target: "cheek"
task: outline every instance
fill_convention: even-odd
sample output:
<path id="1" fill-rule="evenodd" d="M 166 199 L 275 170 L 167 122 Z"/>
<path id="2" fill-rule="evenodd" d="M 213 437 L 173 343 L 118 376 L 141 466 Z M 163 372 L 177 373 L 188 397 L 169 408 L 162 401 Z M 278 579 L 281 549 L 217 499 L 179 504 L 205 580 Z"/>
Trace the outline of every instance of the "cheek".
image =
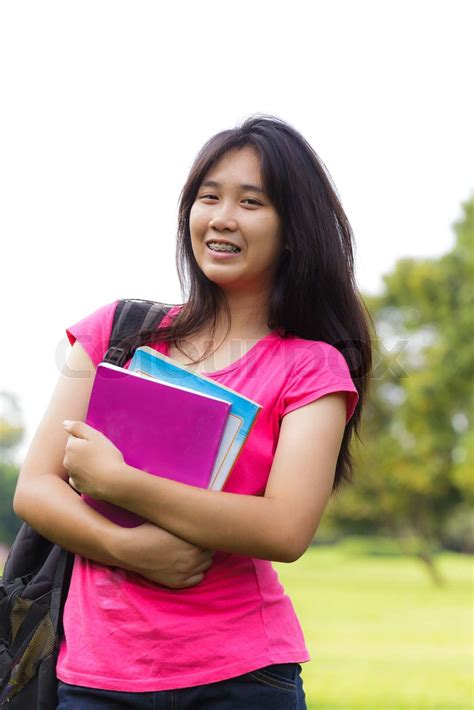
<path id="1" fill-rule="evenodd" d="M 199 262 L 201 261 L 203 252 L 203 238 L 207 228 L 206 224 L 203 218 L 202 212 L 198 209 L 192 208 L 189 217 L 189 227 L 191 246 L 195 259 Z"/>
<path id="2" fill-rule="evenodd" d="M 255 233 L 258 237 L 259 249 L 268 256 L 272 256 L 280 252 L 282 242 L 279 224 L 272 220 L 267 219 L 259 225 Z"/>
<path id="3" fill-rule="evenodd" d="M 199 205 L 195 204 L 191 209 L 189 217 L 189 224 L 191 235 L 193 235 L 193 233 L 197 233 L 205 229 L 208 222 L 205 215 Z"/>

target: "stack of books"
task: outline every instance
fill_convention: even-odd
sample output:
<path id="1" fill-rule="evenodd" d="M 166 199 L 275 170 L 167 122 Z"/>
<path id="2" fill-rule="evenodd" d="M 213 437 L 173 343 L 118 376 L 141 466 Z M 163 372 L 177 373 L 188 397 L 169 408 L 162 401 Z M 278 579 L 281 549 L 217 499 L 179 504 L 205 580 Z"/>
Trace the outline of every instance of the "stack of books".
<path id="1" fill-rule="evenodd" d="M 203 375 L 187 370 L 184 366 L 151 348 L 144 346 L 136 350 L 128 369 L 122 368 L 105 362 L 98 364 L 85 422 L 103 433 L 122 453 L 126 464 L 149 473 L 203 488 L 221 490 L 229 477 L 261 410 L 262 406 L 233 390 Z M 144 522 L 142 517 L 108 502 L 83 495 L 83 499 L 98 512 L 123 527 L 134 527 Z"/>

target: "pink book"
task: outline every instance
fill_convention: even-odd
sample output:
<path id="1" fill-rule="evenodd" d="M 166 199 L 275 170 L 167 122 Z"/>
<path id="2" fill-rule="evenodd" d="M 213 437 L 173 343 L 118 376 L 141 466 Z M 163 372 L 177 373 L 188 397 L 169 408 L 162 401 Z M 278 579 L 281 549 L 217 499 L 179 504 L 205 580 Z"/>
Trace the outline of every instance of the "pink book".
<path id="1" fill-rule="evenodd" d="M 208 488 L 211 475 L 230 408 L 230 403 L 183 387 L 160 382 L 108 363 L 100 363 L 97 368 L 85 422 L 103 433 L 122 453 L 127 464 L 150 473 L 203 488 Z M 135 527 L 146 521 L 141 516 L 103 500 L 97 500 L 83 494 L 83 498 L 90 506 L 115 523 L 124 527 Z"/>

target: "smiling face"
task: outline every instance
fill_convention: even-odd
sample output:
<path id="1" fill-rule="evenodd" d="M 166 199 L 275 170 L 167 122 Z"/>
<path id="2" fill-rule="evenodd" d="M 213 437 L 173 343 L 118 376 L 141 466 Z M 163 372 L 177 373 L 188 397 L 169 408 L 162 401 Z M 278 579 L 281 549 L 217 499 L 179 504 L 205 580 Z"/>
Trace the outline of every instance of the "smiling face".
<path id="1" fill-rule="evenodd" d="M 263 189 L 258 155 L 251 147 L 230 150 L 205 176 L 200 186 L 190 213 L 189 222 L 193 252 L 199 266 L 208 278 L 225 290 L 261 293 L 270 289 L 282 249 L 281 228 L 279 216 Z M 225 241 L 240 248 L 240 253 L 214 252 L 206 245 L 214 240 L 220 242 Z"/>

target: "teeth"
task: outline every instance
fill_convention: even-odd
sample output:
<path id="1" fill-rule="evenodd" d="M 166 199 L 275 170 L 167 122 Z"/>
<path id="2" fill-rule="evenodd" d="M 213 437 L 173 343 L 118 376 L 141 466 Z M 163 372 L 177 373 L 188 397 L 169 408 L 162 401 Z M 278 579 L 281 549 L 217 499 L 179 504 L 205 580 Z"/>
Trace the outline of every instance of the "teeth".
<path id="1" fill-rule="evenodd" d="M 211 249 L 217 251 L 223 251 L 239 253 L 237 252 L 241 251 L 237 248 L 228 244 L 214 243 L 209 243 L 208 246 Z"/>

